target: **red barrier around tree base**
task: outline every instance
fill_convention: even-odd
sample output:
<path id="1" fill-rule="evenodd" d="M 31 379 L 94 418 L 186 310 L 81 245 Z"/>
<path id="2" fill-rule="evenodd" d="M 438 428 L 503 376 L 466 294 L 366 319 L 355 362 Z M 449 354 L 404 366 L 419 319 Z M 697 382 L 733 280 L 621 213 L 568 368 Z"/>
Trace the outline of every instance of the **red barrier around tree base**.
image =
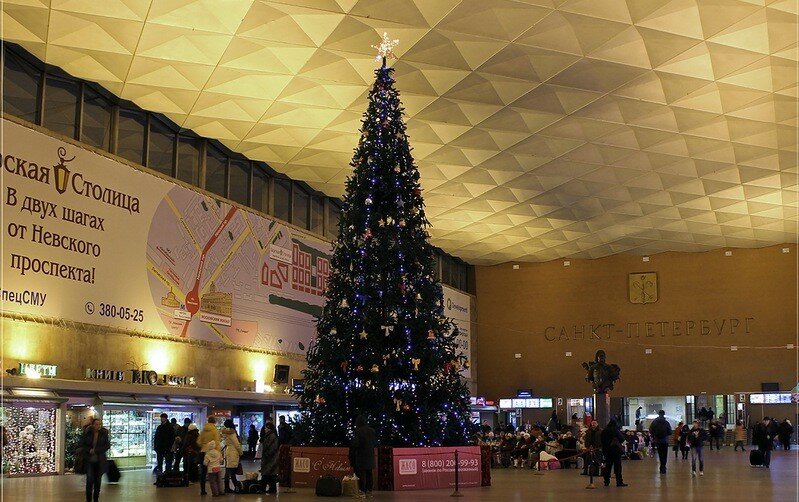
<path id="1" fill-rule="evenodd" d="M 406 448 L 379 447 L 377 451 L 377 468 L 374 474 L 378 490 L 390 491 L 428 489 L 451 489 L 455 487 L 455 467 L 458 467 L 459 488 L 490 486 L 490 449 L 486 447 L 472 446 L 456 447 Z M 348 447 L 293 447 L 285 446 L 280 448 L 280 482 L 283 487 L 314 487 L 319 476 L 328 474 L 341 478 L 353 472 L 348 459 Z M 458 453 L 457 463 L 455 459 L 456 449 Z"/>

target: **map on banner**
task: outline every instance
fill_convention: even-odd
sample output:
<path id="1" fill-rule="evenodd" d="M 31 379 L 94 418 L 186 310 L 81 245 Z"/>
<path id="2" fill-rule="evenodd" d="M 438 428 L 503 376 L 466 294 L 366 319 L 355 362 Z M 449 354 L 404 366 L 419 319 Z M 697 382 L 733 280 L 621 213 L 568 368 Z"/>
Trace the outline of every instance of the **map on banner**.
<path id="1" fill-rule="evenodd" d="M 3 281 L 0 287 L 3 310 L 194 339 L 304 354 L 315 334 L 315 317 L 321 313 L 324 291 L 330 272 L 330 244 L 279 222 L 133 168 L 116 161 L 3 118 Z"/>

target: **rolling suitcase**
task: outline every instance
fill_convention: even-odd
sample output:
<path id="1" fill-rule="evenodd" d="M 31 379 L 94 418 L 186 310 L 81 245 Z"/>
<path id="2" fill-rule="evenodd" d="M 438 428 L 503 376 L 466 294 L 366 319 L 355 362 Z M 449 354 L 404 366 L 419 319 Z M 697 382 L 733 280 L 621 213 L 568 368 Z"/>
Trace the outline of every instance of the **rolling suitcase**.
<path id="1" fill-rule="evenodd" d="M 108 468 L 107 473 L 108 483 L 118 483 L 121 477 L 121 474 L 115 461 L 113 460 L 108 460 L 107 467 Z"/>
<path id="2" fill-rule="evenodd" d="M 764 462 L 764 453 L 760 450 L 756 450 L 754 449 L 750 451 L 750 466 L 763 466 Z"/>

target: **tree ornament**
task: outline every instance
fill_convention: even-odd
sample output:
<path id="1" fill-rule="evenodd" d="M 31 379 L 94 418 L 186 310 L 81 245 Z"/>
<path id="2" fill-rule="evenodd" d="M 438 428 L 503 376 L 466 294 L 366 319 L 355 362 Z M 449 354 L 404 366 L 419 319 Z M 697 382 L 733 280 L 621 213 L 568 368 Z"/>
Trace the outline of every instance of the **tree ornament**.
<path id="1" fill-rule="evenodd" d="M 371 229 L 367 228 L 363 236 L 364 240 L 370 239 L 372 236 L 372 234 Z"/>
<path id="2" fill-rule="evenodd" d="M 405 404 L 402 406 L 402 410 L 406 412 L 410 411 L 411 407 L 409 406 L 411 405 Z"/>
<path id="3" fill-rule="evenodd" d="M 421 189 L 417 188 L 416 187 L 413 191 L 413 195 L 418 198 L 419 197 L 421 197 Z"/>
<path id="4" fill-rule="evenodd" d="M 393 331 L 394 326 L 386 325 L 384 325 L 380 327 L 382 328 L 384 332 L 384 334 L 387 338 L 389 336 L 391 331 Z"/>
<path id="5" fill-rule="evenodd" d="M 372 45 L 371 47 L 378 50 L 378 53 L 375 58 L 378 62 L 382 59 L 384 67 L 387 58 L 397 58 L 393 52 L 393 48 L 399 44 L 399 39 L 390 39 L 387 33 L 388 32 L 384 32 L 380 45 Z"/>
<path id="6" fill-rule="evenodd" d="M 381 218 L 378 222 L 379 227 L 384 227 L 385 225 L 385 221 Z"/>
<path id="7" fill-rule="evenodd" d="M 335 336 L 336 334 L 337 336 L 337 329 L 335 328 L 331 328 L 330 333 L 330 334 Z"/>
<path id="8" fill-rule="evenodd" d="M 361 339 L 367 339 L 368 335 L 366 331 L 364 330 L 362 330 L 359 335 Z"/>
<path id="9" fill-rule="evenodd" d="M 394 171 L 395 173 L 399 173 L 401 172 L 401 168 L 398 164 L 397 166 L 395 166 Z"/>
<path id="10" fill-rule="evenodd" d="M 398 413 L 401 409 L 402 404 L 402 400 L 397 398 L 396 398 L 393 400 L 396 408 L 396 410 Z"/>
<path id="11" fill-rule="evenodd" d="M 428 332 L 427 340 L 435 340 L 436 338 L 434 330 L 430 329 Z"/>
<path id="12" fill-rule="evenodd" d="M 400 227 L 404 227 L 406 226 L 406 222 L 405 219 L 400 219 L 398 224 L 399 224 Z"/>
<path id="13" fill-rule="evenodd" d="M 422 297 L 421 293 L 417 293 L 416 295 L 416 299 L 421 301 Z"/>
<path id="14" fill-rule="evenodd" d="M 367 197 L 364 202 L 367 206 L 372 204 L 372 199 Z"/>
<path id="15" fill-rule="evenodd" d="M 364 369 L 362 365 L 358 365 L 356 368 L 356 371 L 359 372 L 363 372 Z"/>
<path id="16" fill-rule="evenodd" d="M 388 225 L 392 225 L 394 221 L 392 217 L 391 216 L 387 216 L 386 218 L 386 222 Z"/>
<path id="17" fill-rule="evenodd" d="M 348 365 L 348 361 L 346 360 L 341 362 L 340 366 L 342 370 L 342 372 L 346 373 L 347 371 Z"/>
<path id="18" fill-rule="evenodd" d="M 370 370 L 373 373 L 379 373 L 380 370 L 378 365 L 377 364 L 373 364 Z"/>
<path id="19" fill-rule="evenodd" d="M 412 358 L 411 361 L 413 368 L 414 371 L 418 371 L 419 369 L 419 365 L 421 361 L 419 358 Z"/>
<path id="20" fill-rule="evenodd" d="M 343 308 L 348 308 L 349 306 L 349 305 L 346 299 L 342 299 L 340 303 L 340 306 Z"/>

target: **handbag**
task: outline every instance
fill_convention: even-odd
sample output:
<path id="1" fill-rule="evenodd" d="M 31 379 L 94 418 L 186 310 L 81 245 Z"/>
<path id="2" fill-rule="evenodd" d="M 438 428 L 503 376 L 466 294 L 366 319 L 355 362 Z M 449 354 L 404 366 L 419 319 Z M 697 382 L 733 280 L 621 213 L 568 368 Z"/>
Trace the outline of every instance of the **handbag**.
<path id="1" fill-rule="evenodd" d="M 243 475 L 244 473 L 243 466 L 241 462 L 239 462 L 239 463 L 236 470 L 236 474 L 239 475 Z"/>

